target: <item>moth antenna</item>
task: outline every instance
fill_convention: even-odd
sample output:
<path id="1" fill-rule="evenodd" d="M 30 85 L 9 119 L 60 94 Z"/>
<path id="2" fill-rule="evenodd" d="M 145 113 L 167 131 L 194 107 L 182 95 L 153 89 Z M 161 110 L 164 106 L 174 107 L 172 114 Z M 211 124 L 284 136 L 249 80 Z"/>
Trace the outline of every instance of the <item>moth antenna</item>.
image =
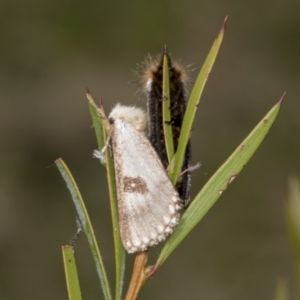
<path id="1" fill-rule="evenodd" d="M 101 150 L 101 152 L 103 155 L 108 147 L 109 147 L 112 135 L 113 128 L 111 125 L 108 132 L 108 135 L 104 146 Z"/>
<path id="2" fill-rule="evenodd" d="M 102 98 L 101 97 L 99 107 L 96 105 L 90 92 L 86 87 L 87 93 L 86 95 L 88 99 L 90 104 L 94 107 L 99 117 L 103 120 L 103 124 L 106 130 L 109 131 L 110 127 L 110 125 L 108 119 L 105 114 L 104 109 Z"/>

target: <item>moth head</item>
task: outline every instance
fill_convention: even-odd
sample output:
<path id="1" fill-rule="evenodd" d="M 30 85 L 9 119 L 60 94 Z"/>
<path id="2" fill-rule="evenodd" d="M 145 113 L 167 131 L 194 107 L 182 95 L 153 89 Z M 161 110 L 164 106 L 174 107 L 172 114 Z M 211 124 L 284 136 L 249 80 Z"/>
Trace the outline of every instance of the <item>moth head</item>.
<path id="1" fill-rule="evenodd" d="M 146 127 L 147 117 L 146 118 L 146 113 L 142 109 L 132 106 L 124 106 L 120 104 L 117 104 L 112 110 L 110 114 L 109 115 L 109 122 L 112 123 L 117 119 L 123 120 L 123 121 L 132 125 L 136 130 L 140 131 L 144 131 Z"/>

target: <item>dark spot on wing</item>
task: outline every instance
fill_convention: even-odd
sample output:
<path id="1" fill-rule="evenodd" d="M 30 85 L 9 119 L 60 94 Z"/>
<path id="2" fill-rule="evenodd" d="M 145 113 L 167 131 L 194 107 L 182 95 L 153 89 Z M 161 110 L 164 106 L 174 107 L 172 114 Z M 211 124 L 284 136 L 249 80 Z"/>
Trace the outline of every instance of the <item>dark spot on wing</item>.
<path id="1" fill-rule="evenodd" d="M 124 185 L 124 192 L 133 193 L 146 194 L 148 191 L 148 189 L 145 181 L 140 177 L 139 176 L 134 178 L 135 177 L 129 177 L 125 176 L 123 179 Z"/>

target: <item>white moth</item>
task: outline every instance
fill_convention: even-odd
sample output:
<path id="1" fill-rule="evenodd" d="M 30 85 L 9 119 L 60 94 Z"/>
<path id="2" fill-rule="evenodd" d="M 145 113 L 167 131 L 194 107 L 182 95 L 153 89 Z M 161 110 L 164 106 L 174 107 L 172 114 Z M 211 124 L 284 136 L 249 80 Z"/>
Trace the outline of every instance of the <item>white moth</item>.
<path id="1" fill-rule="evenodd" d="M 166 237 L 172 233 L 179 220 L 179 211 L 181 208 L 181 201 L 164 168 L 157 154 L 150 143 L 144 132 L 146 125 L 146 115 L 144 111 L 136 107 L 122 106 L 118 103 L 108 117 L 112 127 L 111 135 L 116 177 L 120 230 L 123 246 L 130 253 L 142 251 L 163 241 Z"/>

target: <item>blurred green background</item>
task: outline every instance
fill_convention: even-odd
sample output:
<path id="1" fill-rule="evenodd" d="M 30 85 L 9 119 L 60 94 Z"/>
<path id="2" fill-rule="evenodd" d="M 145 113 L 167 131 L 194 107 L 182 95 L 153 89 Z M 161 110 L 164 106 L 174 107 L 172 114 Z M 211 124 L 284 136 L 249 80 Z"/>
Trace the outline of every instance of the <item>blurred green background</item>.
<path id="1" fill-rule="evenodd" d="M 1 139 L 0 200 L 0 299 L 67 299 L 61 252 L 61 246 L 67 243 L 76 231 L 75 212 L 70 196 L 53 160 L 62 157 L 73 172 L 90 212 L 113 288 L 114 258 L 105 171 L 92 156 L 96 141 L 85 95 L 85 86 L 89 87 L 96 100 L 102 96 L 107 112 L 118 102 L 146 107 L 145 97 L 137 92 L 140 87 L 134 71 L 148 53 L 155 55 L 161 52 L 164 42 L 168 45 L 172 57 L 192 66 L 195 71 L 190 74 L 192 84 L 217 34 L 225 16 L 229 15 L 227 30 L 222 47 L 202 98 L 192 136 L 193 162 L 201 161 L 203 167 L 193 173 L 192 196 L 196 193 L 286 90 L 286 99 L 279 116 L 263 144 L 247 166 L 208 214 L 142 290 L 140 299 L 273 299 L 277 278 L 288 277 L 290 290 L 294 290 L 292 253 L 286 230 L 283 208 L 288 176 L 300 172 L 300 120 L 299 115 L 300 75 L 300 1 L 170 1 L 44 1 L 0 1 L 0 133 Z M 81 285 L 84 299 L 102 299 L 102 294 L 86 240 L 83 234 L 76 247 L 76 254 Z M 159 246 L 151 251 L 152 262 L 158 256 Z M 127 268 L 129 273 L 133 256 L 130 255 Z"/>

